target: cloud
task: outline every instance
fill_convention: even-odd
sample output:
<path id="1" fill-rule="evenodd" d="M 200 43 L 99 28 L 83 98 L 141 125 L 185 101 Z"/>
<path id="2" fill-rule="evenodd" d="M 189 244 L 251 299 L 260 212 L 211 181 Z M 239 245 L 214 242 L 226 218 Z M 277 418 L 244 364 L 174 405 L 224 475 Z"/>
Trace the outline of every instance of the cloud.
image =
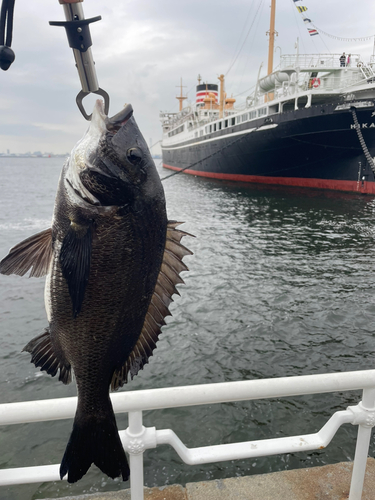
<path id="1" fill-rule="evenodd" d="M 267 40 L 269 0 L 219 2 L 212 0 L 191 0 L 185 3 L 172 0 L 120 0 L 108 2 L 90 0 L 82 4 L 86 18 L 102 15 L 102 21 L 92 24 L 93 53 L 100 86 L 108 92 L 111 98 L 110 114 L 116 114 L 126 102 L 131 102 L 135 111 L 135 117 L 145 138 L 154 142 L 161 137 L 159 110 L 177 111 L 178 107 L 176 97 L 181 76 L 190 100 L 194 100 L 197 75 L 201 74 L 204 81 L 215 83 L 219 74 L 227 72 L 252 23 L 252 27 L 241 52 L 226 78 L 227 94 L 239 94 L 254 85 L 260 64 L 267 59 Z M 86 130 L 87 124 L 76 107 L 75 98 L 81 88 L 72 52 L 69 48 L 64 28 L 50 27 L 49 20 L 64 20 L 63 9 L 56 0 L 18 0 L 16 4 L 13 44 L 17 59 L 8 71 L 0 73 L 1 90 L 0 107 L 0 152 L 9 149 L 15 152 L 34 150 L 64 152 L 70 150 Z M 291 0 L 277 4 L 276 28 L 279 34 L 276 41 L 283 54 L 295 52 L 294 46 L 297 36 L 300 42 L 300 51 L 314 53 L 365 52 L 364 60 L 372 54 L 373 42 L 349 43 L 322 36 L 310 38 Z M 351 0 L 332 0 L 325 5 L 311 0 L 305 0 L 309 16 L 320 29 L 337 36 L 354 37 L 370 35 L 374 32 L 371 21 L 375 16 L 375 4 L 370 0 L 362 0 L 361 8 L 355 9 Z M 96 98 L 84 100 L 88 113 Z M 237 98 L 240 104 L 247 97 L 245 93 Z M 279 49 L 275 57 L 275 65 L 279 58 Z M 259 5 L 259 15 L 255 17 Z"/>
<path id="2" fill-rule="evenodd" d="M 13 99 L 3 98 L 5 97 L 0 97 L 0 110 L 3 111 L 8 110 L 12 110 L 13 107 L 15 103 Z"/>
<path id="3" fill-rule="evenodd" d="M 41 123 L 33 122 L 35 123 L 31 123 L 31 126 L 35 127 L 43 131 L 52 132 L 60 132 L 64 134 L 75 134 L 76 130 L 72 130 L 72 126 L 67 124 L 45 123 Z"/>

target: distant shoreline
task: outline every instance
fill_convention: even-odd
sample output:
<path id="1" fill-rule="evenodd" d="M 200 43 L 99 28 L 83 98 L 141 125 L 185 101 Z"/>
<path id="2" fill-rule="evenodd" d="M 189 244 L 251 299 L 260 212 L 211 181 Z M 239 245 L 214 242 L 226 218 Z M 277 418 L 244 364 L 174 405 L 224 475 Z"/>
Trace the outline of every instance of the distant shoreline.
<path id="1" fill-rule="evenodd" d="M 69 156 L 69 153 L 63 154 L 43 154 L 39 155 L 25 154 L 1 154 L 0 152 L 0 158 L 62 158 Z M 163 157 L 160 155 L 153 155 L 152 157 L 155 159 L 160 159 Z"/>
<path id="2" fill-rule="evenodd" d="M 64 157 L 68 156 L 68 153 L 64 154 L 47 154 L 37 155 L 17 154 L 0 154 L 0 158 L 49 158 Z"/>

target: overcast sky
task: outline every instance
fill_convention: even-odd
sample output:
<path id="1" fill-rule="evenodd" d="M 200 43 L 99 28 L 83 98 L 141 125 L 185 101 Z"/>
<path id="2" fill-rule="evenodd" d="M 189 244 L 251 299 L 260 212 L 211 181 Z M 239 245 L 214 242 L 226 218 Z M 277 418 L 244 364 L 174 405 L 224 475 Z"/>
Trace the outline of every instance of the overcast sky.
<path id="1" fill-rule="evenodd" d="M 82 3 L 86 18 L 101 15 L 103 20 L 91 25 L 92 47 L 99 84 L 111 97 L 110 115 L 115 114 L 129 101 L 134 109 L 134 115 L 148 144 L 161 138 L 159 111 L 178 111 L 178 103 L 176 97 L 181 76 L 189 98 L 194 101 L 194 92 L 198 74 L 208 83 L 217 83 L 218 74 L 226 74 L 226 92 L 236 97 L 239 103 L 247 96 L 246 90 L 254 86 L 260 63 L 264 63 L 263 74 L 267 64 L 267 34 L 271 0 L 86 0 Z M 76 95 L 81 89 L 72 51 L 69 47 L 64 29 L 49 26 L 48 21 L 64 20 L 63 8 L 57 0 L 16 0 L 12 49 L 16 52 L 16 60 L 7 72 L 0 71 L 0 152 L 24 153 L 36 151 L 62 153 L 69 152 L 87 128 L 87 123 L 79 112 L 75 102 Z M 359 53 L 366 62 L 373 52 L 374 40 L 359 42 L 345 42 L 323 35 L 310 37 L 295 6 L 304 4 L 308 9 L 306 15 L 321 30 L 338 37 L 363 37 L 375 34 L 375 2 L 371 0 L 308 0 L 295 3 L 291 0 L 277 0 L 276 30 L 280 33 L 276 40 L 275 65 L 278 64 L 280 53 L 287 54 L 294 53 L 296 38 L 300 39 L 300 53 Z M 229 72 L 228 71 L 241 46 L 242 50 Z M 86 100 L 88 113 L 93 105 Z M 154 153 L 161 151 L 155 146 Z"/>

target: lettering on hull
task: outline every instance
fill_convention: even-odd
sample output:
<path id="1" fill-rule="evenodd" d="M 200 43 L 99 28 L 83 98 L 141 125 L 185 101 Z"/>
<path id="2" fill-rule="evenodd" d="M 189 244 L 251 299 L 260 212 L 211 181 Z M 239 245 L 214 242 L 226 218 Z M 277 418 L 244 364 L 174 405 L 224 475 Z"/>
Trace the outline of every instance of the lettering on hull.
<path id="1" fill-rule="evenodd" d="M 362 129 L 375 128 L 375 124 L 373 123 L 370 124 L 366 123 L 362 123 L 361 126 Z M 350 128 L 353 129 L 355 129 L 356 128 L 354 124 L 351 124 Z"/>

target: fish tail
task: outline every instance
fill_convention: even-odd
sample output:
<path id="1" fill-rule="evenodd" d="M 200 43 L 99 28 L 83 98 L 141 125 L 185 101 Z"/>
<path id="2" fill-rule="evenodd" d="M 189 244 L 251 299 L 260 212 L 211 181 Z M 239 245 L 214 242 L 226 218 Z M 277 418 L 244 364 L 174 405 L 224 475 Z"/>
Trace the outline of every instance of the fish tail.
<path id="1" fill-rule="evenodd" d="M 67 482 L 73 483 L 81 479 L 86 473 L 93 463 L 104 473 L 113 479 L 117 477 L 121 476 L 124 481 L 128 480 L 130 472 L 128 462 L 119 436 L 115 418 L 110 401 L 109 406 L 98 415 L 93 412 L 89 415 L 84 414 L 78 410 L 73 425 L 73 429 L 60 466 L 60 475 L 61 479 L 68 473 Z"/>

